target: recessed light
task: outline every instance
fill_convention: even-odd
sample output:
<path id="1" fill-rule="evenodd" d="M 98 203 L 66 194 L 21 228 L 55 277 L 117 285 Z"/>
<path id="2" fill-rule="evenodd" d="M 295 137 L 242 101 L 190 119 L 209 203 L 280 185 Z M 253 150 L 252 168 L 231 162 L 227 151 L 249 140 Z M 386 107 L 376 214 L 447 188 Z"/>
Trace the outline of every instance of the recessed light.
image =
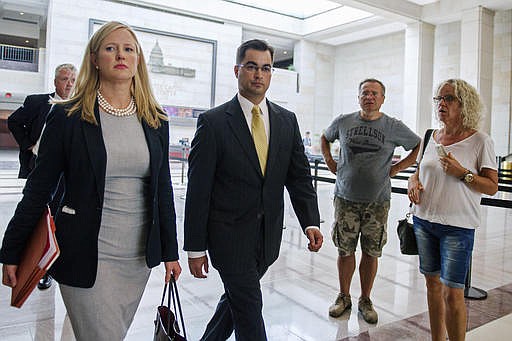
<path id="1" fill-rule="evenodd" d="M 24 15 L 24 12 L 21 12 L 18 14 L 23 15 Z"/>
<path id="2" fill-rule="evenodd" d="M 287 55 L 285 54 L 289 53 L 287 51 L 283 51 L 283 54 Z"/>
<path id="3" fill-rule="evenodd" d="M 29 40 L 25 40 L 25 43 L 29 43 Z"/>

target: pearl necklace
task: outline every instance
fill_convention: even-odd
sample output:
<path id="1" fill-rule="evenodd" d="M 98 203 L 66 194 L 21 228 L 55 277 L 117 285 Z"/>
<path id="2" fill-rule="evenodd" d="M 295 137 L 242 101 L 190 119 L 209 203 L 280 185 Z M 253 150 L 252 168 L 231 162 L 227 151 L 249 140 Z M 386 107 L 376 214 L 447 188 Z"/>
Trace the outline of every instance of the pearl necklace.
<path id="1" fill-rule="evenodd" d="M 104 98 L 99 90 L 97 90 L 97 96 L 98 102 L 102 109 L 106 112 L 114 116 L 121 117 L 133 115 L 136 111 L 137 109 L 135 103 L 134 98 L 132 95 L 131 97 L 129 105 L 125 108 L 119 109 L 114 107 Z"/>

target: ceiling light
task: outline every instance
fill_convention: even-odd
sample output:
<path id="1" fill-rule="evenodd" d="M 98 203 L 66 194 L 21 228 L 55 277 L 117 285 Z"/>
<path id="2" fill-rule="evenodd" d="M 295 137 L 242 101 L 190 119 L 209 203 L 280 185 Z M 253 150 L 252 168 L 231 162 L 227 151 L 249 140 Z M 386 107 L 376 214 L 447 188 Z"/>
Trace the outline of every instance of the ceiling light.
<path id="1" fill-rule="evenodd" d="M 29 43 L 29 40 L 25 40 L 25 43 Z"/>
<path id="2" fill-rule="evenodd" d="M 23 15 L 24 15 L 24 12 L 21 12 L 18 14 Z"/>
<path id="3" fill-rule="evenodd" d="M 284 52 L 283 50 L 283 54 L 287 55 L 285 54 L 289 53 L 285 50 Z"/>

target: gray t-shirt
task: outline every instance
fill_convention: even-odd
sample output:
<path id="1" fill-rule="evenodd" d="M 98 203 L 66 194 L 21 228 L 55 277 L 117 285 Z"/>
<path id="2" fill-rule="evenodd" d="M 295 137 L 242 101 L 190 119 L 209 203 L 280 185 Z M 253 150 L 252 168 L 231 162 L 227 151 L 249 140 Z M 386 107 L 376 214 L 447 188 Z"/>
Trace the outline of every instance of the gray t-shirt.
<path id="1" fill-rule="evenodd" d="M 324 135 L 329 142 L 339 139 L 340 148 L 335 189 L 334 195 L 350 201 L 359 202 L 379 202 L 390 200 L 391 194 L 391 185 L 389 174 L 392 163 L 392 157 L 396 147 L 401 146 L 406 150 L 410 150 L 417 146 L 421 139 L 401 121 L 383 114 L 379 119 L 371 121 L 363 120 L 358 112 L 338 116 L 325 131 Z"/>

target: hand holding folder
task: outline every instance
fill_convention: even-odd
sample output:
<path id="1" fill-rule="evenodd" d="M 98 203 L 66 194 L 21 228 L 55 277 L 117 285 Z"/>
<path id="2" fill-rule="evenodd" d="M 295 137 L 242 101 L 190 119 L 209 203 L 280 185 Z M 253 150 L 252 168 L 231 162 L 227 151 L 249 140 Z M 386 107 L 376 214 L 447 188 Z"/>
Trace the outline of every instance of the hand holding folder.
<path id="1" fill-rule="evenodd" d="M 39 281 L 44 275 L 48 269 L 58 257 L 60 252 L 55 235 L 55 225 L 48 206 L 43 213 L 27 243 L 20 262 L 17 268 L 16 274 L 17 284 L 12 290 L 11 305 L 20 308 L 34 289 Z"/>

